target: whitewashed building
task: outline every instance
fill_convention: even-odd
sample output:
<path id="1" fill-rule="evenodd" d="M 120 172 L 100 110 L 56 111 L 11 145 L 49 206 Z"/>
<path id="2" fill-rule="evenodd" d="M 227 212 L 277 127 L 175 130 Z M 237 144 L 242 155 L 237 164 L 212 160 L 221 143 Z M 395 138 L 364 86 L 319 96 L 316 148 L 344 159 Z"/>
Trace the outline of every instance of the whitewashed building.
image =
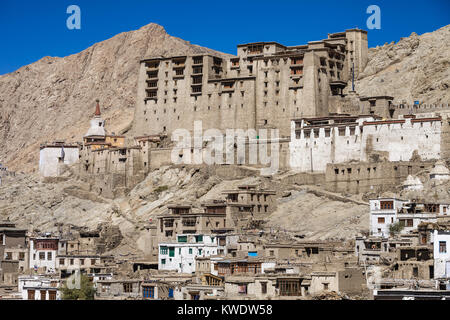
<path id="1" fill-rule="evenodd" d="M 450 278 L 450 231 L 446 230 L 447 231 L 434 230 L 433 239 L 433 246 L 434 268 L 434 274 L 435 278 Z"/>
<path id="2" fill-rule="evenodd" d="M 291 169 L 303 172 L 325 172 L 327 164 L 337 164 L 352 161 L 369 161 L 369 153 L 375 152 L 385 155 L 388 161 L 410 161 L 415 151 L 424 160 L 441 159 L 441 117 L 420 118 L 406 117 L 393 120 L 381 120 L 371 116 L 330 116 L 330 117 L 297 119 L 291 121 L 290 164 Z"/>
<path id="3" fill-rule="evenodd" d="M 198 257 L 205 257 L 217 255 L 219 246 L 218 247 L 217 237 L 208 235 L 194 234 L 179 234 L 177 237 L 177 242 L 173 242 L 159 243 L 159 247 L 158 270 L 172 270 L 181 273 L 194 273 L 196 269 L 196 263 L 195 259 Z"/>
<path id="4" fill-rule="evenodd" d="M 24 275 L 18 277 L 18 291 L 21 295 L 23 300 L 61 300 L 61 294 L 59 290 L 60 284 L 59 278 L 49 277 L 51 276 L 38 275 L 32 276 Z"/>
<path id="5" fill-rule="evenodd" d="M 389 225 L 395 223 L 397 218 L 397 213 L 400 208 L 402 208 L 403 204 L 409 202 L 406 200 L 399 199 L 393 198 L 380 198 L 376 199 L 369 199 L 370 209 L 370 230 L 372 235 L 376 236 L 389 237 Z"/>
<path id="6" fill-rule="evenodd" d="M 389 228 L 391 224 L 399 222 L 404 227 L 401 231 L 402 234 L 408 233 L 416 229 L 419 224 L 423 222 L 429 222 L 436 223 L 438 218 L 449 214 L 450 204 L 446 203 L 418 203 L 407 200 L 403 200 L 394 198 L 369 199 L 370 207 L 370 230 L 372 235 L 375 236 L 388 237 L 390 233 Z"/>
<path id="7" fill-rule="evenodd" d="M 44 144 L 40 146 L 40 155 L 39 166 L 40 174 L 44 177 L 56 177 L 62 174 L 64 169 L 64 165 L 68 165 L 76 163 L 79 159 L 79 150 L 78 145 L 72 144 L 67 144 L 63 142 L 56 142 L 49 144 Z"/>
<path id="8" fill-rule="evenodd" d="M 29 245 L 30 243 L 30 250 L 29 265 L 30 269 L 39 270 L 46 273 L 54 273 L 56 270 L 56 258 L 58 250 L 58 245 L 59 239 L 52 237 L 39 237 L 35 238 L 30 238 Z"/>

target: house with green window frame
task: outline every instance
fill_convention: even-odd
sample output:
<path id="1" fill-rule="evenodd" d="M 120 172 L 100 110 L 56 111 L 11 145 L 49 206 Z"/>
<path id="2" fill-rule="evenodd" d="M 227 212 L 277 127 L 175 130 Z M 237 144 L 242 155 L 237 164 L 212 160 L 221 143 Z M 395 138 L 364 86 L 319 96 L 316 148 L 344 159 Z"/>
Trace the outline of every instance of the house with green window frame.
<path id="1" fill-rule="evenodd" d="M 206 257 L 213 256 L 218 254 L 219 246 L 217 237 L 213 235 L 193 234 L 179 234 L 176 241 L 159 243 L 158 269 L 163 270 L 176 271 L 180 273 L 195 273 L 196 265 L 196 257 Z"/>

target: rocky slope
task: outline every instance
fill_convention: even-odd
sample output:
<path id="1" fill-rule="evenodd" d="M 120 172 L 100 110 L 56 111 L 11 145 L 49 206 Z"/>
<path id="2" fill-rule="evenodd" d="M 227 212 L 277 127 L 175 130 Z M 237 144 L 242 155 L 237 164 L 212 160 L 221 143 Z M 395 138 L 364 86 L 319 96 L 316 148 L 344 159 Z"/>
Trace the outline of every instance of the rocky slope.
<path id="1" fill-rule="evenodd" d="M 406 102 L 411 103 L 416 100 L 429 104 L 450 103 L 450 24 L 433 32 L 418 35 L 414 32 L 408 37 L 402 39 L 396 43 L 385 44 L 384 46 L 369 49 L 369 61 L 360 78 L 356 83 L 356 89 L 362 96 L 373 95 L 389 95 L 395 97 L 394 103 Z"/>
<path id="2" fill-rule="evenodd" d="M 168 35 L 162 27 L 156 24 L 149 24 L 136 31 L 124 32 L 112 38 L 96 44 L 77 54 L 62 58 L 45 57 L 12 73 L 0 76 L 0 163 L 6 163 L 12 170 L 27 171 L 35 170 L 38 164 L 40 143 L 57 139 L 66 139 L 66 141 L 80 141 L 87 129 L 95 107 L 95 99 L 100 99 L 104 117 L 107 122 L 108 129 L 113 132 L 118 132 L 131 122 L 134 111 L 139 61 L 146 57 L 160 55 L 177 55 L 199 53 L 213 53 L 214 51 Z"/>
<path id="3" fill-rule="evenodd" d="M 198 206 L 203 202 L 216 199 L 224 199 L 222 191 L 232 189 L 242 184 L 257 184 L 277 192 L 276 211 L 267 217 L 267 230 L 286 232 L 303 235 L 310 239 L 321 239 L 352 238 L 359 232 L 367 230 L 369 221 L 367 206 L 348 201 L 340 201 L 315 194 L 307 190 L 285 182 L 281 179 L 256 176 L 252 170 L 242 171 L 242 175 L 233 177 L 223 174 L 213 174 L 210 168 L 185 168 L 163 167 L 152 172 L 125 197 L 112 200 L 103 198 L 88 191 L 88 186 L 72 178 L 69 173 L 53 182 L 44 182 L 37 173 L 20 175 L 6 179 L 0 189 L 0 220 L 9 219 L 22 228 L 51 232 L 57 231 L 60 226 L 72 226 L 94 230 L 100 225 L 117 226 L 123 238 L 119 246 L 111 253 L 118 254 L 135 254 L 141 258 L 146 234 L 144 227 L 151 219 L 155 221 L 157 215 L 167 212 L 167 204 L 192 202 Z"/>

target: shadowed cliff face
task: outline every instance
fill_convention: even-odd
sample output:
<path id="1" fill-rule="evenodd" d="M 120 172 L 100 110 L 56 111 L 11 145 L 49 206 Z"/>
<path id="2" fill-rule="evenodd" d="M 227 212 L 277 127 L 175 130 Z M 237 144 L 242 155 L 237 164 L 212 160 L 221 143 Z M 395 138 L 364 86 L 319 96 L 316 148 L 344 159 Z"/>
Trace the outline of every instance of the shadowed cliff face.
<path id="1" fill-rule="evenodd" d="M 395 96 L 394 104 L 405 102 L 411 103 L 415 100 L 419 100 L 424 103 L 440 104 L 450 102 L 450 24 L 431 33 L 426 33 L 420 36 L 414 33 L 396 43 L 387 44 L 369 50 L 369 61 L 360 78 L 356 83 L 356 89 L 362 96 L 385 95 Z"/>
<path id="2" fill-rule="evenodd" d="M 81 52 L 64 58 L 45 57 L 12 73 L 0 76 L 0 162 L 6 163 L 11 170 L 26 171 L 36 170 L 38 165 L 40 143 L 57 139 L 64 139 L 68 141 L 80 141 L 86 132 L 95 109 L 95 99 L 100 99 L 103 117 L 110 132 L 119 132 L 131 122 L 134 111 L 139 61 L 147 56 L 168 55 L 179 55 L 201 53 L 217 53 L 212 50 L 191 44 L 187 41 L 167 35 L 163 27 L 156 24 L 149 24 L 136 31 L 124 32 L 112 38 L 96 44 Z"/>

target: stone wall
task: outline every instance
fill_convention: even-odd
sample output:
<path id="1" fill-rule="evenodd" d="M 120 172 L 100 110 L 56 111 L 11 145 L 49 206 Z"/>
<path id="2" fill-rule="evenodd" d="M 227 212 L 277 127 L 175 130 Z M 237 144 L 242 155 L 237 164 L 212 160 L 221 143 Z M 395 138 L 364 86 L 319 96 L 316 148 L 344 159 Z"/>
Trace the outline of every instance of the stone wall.
<path id="1" fill-rule="evenodd" d="M 409 174 L 415 175 L 427 168 L 431 168 L 433 161 L 423 162 L 396 161 L 398 162 L 363 162 L 335 164 L 328 164 L 326 167 L 325 180 L 325 186 L 327 190 L 333 192 L 357 194 L 367 192 L 379 192 L 392 191 L 405 180 Z"/>
<path id="2" fill-rule="evenodd" d="M 441 118 L 414 119 L 411 118 L 387 121 L 361 121 L 350 125 L 325 127 L 304 127 L 300 131 L 292 120 L 291 129 L 290 156 L 290 167 L 301 172 L 322 172 L 326 170 L 327 164 L 337 164 L 352 161 L 370 161 L 378 159 L 384 159 L 390 161 L 408 161 L 418 156 L 423 160 L 436 160 L 441 158 Z M 444 142 L 448 140 L 446 135 Z"/>

